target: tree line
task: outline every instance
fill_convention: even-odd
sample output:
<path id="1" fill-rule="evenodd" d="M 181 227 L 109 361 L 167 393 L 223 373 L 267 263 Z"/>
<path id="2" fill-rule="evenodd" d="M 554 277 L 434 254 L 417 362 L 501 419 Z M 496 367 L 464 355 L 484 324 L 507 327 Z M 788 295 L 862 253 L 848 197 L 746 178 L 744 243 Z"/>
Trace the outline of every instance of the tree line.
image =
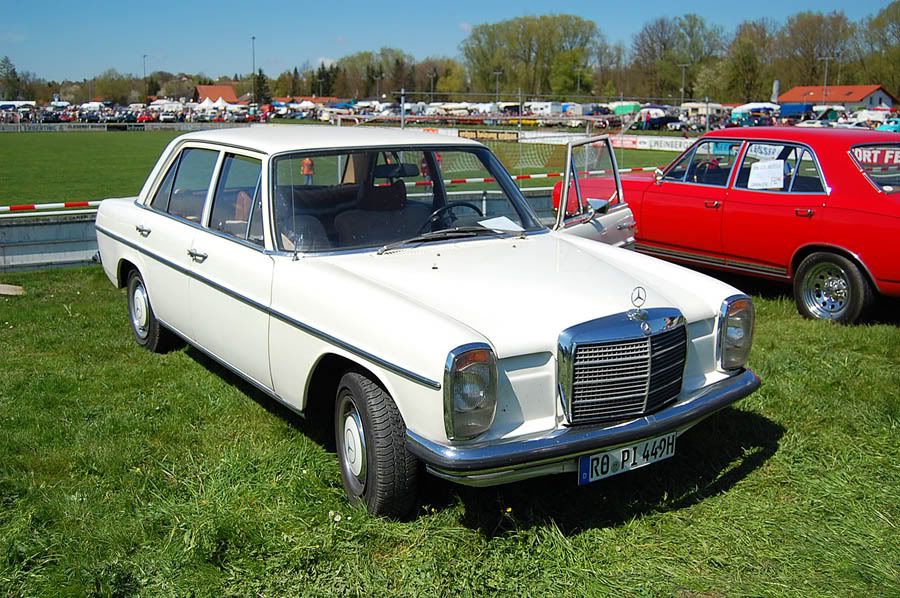
<path id="1" fill-rule="evenodd" d="M 393 97 L 402 88 L 419 98 L 460 99 L 478 94 L 487 99 L 498 93 L 506 98 L 520 97 L 571 98 L 588 96 L 608 99 L 633 97 L 677 101 L 682 97 L 744 102 L 769 98 L 774 80 L 779 80 L 784 91 L 795 85 L 822 85 L 827 68 L 830 85 L 871 83 L 884 85 L 893 95 L 900 95 L 900 0 L 893 1 L 875 14 L 853 21 L 840 11 L 828 13 L 809 11 L 796 13 L 780 24 L 768 19 L 742 21 L 731 33 L 695 14 L 649 20 L 632 38 L 629 44 L 608 42 L 600 23 L 574 15 L 527 16 L 475 26 L 460 45 L 459 57 L 429 57 L 419 60 L 397 47 L 358 52 L 326 64 L 303 63 L 271 78 L 261 71 L 251 75 L 224 75 L 213 79 L 202 74 L 153 72 L 146 80 L 112 70 L 82 81 L 47 81 L 30 72 L 18 72 L 8 57 L 0 60 L 0 99 L 50 99 L 55 94 L 65 101 L 81 102 L 96 96 L 124 103 L 142 101 L 146 96 L 191 97 L 195 85 L 216 83 L 233 84 L 238 95 L 251 93 L 262 102 L 274 96 L 334 96 L 350 98 Z"/>

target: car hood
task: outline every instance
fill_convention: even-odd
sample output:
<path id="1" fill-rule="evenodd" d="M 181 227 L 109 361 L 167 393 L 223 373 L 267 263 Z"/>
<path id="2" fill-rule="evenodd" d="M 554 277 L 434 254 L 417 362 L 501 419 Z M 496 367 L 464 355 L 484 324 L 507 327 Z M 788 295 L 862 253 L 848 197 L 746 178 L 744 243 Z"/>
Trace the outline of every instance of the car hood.
<path id="1" fill-rule="evenodd" d="M 635 287 L 642 286 L 647 292 L 645 307 L 678 307 L 689 322 L 713 318 L 724 298 L 738 291 L 725 284 L 690 270 L 633 252 L 555 232 L 549 232 L 522 238 L 477 240 L 404 247 L 381 255 L 366 253 L 323 257 L 330 265 L 424 306 L 445 317 L 451 318 L 482 335 L 501 357 L 554 350 L 559 333 L 572 325 L 632 309 L 631 295 Z"/>

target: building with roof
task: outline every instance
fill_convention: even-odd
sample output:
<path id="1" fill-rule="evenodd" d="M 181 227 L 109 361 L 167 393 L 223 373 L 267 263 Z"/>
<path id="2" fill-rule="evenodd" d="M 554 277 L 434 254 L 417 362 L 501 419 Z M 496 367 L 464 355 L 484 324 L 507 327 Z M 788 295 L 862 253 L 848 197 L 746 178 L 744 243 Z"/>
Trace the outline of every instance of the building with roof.
<path id="1" fill-rule="evenodd" d="M 825 88 L 820 85 L 815 86 L 797 86 L 782 94 L 778 98 L 779 104 L 814 104 L 843 105 L 847 110 L 864 109 L 872 109 L 881 106 L 892 107 L 900 102 L 881 85 L 838 85 Z"/>
<path id="2" fill-rule="evenodd" d="M 220 99 L 230 104 L 236 104 L 238 100 L 232 85 L 198 85 L 195 89 L 193 100 L 199 104 L 208 98 L 211 102 L 215 102 Z"/>

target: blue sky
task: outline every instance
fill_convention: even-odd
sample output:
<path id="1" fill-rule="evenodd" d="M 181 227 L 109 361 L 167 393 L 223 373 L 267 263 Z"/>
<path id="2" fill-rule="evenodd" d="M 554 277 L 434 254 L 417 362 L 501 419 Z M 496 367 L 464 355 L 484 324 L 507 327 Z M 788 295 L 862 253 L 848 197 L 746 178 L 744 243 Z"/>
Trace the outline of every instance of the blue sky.
<path id="1" fill-rule="evenodd" d="M 78 2 L 29 4 L 16 0 L 0 0 L 0 56 L 9 55 L 19 70 L 28 70 L 48 79 L 83 78 L 110 68 L 141 75 L 143 54 L 148 54 L 148 70 L 199 72 L 212 76 L 251 71 L 251 35 L 256 35 L 256 64 L 270 75 L 307 61 L 313 64 L 357 51 L 392 46 L 406 50 L 419 59 L 434 55 L 458 56 L 458 46 L 473 25 L 531 14 L 570 13 L 594 20 L 609 40 L 627 43 L 646 21 L 660 16 L 673 17 L 692 11 L 731 31 L 740 20 L 768 17 L 780 22 L 799 10 L 842 10 L 853 20 L 875 13 L 885 5 L 885 0 L 832 1 L 828 0 L 759 1 L 736 4 L 719 0 L 686 2 L 647 0 L 640 2 L 578 2 L 560 0 L 550 3 L 463 0 L 410 2 L 374 0 L 364 2 L 308 0 L 262 3 L 229 0 L 173 2 Z"/>

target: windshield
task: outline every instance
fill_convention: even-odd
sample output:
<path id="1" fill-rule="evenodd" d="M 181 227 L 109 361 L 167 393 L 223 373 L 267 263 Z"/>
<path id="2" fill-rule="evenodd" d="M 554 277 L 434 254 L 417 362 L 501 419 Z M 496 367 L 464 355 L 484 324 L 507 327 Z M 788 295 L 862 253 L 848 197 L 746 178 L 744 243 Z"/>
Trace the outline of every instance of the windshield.
<path id="1" fill-rule="evenodd" d="M 880 145 L 859 146 L 852 148 L 851 153 L 870 181 L 878 188 L 887 193 L 895 193 L 900 192 L 900 144 L 884 144 Z"/>
<path id="2" fill-rule="evenodd" d="M 279 250 L 287 251 L 318 252 L 362 248 L 380 248 L 429 233 L 475 226 L 496 231 L 518 232 L 536 230 L 542 227 L 499 162 L 484 148 L 443 148 L 386 148 L 332 152 L 288 154 L 274 158 L 273 186 L 275 234 Z"/>

